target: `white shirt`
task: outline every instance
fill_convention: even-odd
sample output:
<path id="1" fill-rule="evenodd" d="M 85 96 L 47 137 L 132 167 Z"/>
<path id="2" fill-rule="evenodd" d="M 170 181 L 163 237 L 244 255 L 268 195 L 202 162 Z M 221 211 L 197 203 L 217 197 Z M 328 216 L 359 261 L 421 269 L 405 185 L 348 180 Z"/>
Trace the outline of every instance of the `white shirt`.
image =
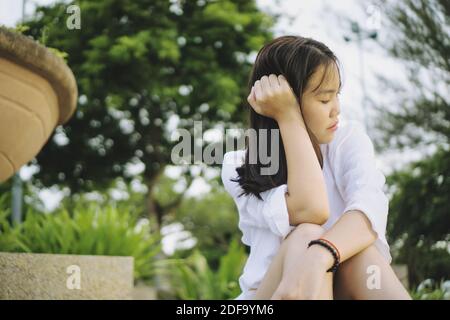
<path id="1" fill-rule="evenodd" d="M 392 259 L 385 235 L 387 220 L 389 201 L 383 190 L 386 178 L 376 165 L 373 144 L 363 127 L 357 122 L 349 121 L 342 124 L 335 132 L 335 136 L 329 144 L 319 144 L 323 157 L 323 173 L 327 191 L 330 213 L 328 221 L 322 226 L 327 230 L 346 212 L 353 210 L 360 210 L 367 216 L 378 237 L 375 245 L 390 264 Z M 259 285 L 282 241 L 296 227 L 289 224 L 289 217 L 285 197 L 287 190 L 287 183 L 261 193 L 262 201 L 253 195 L 237 197 L 243 191 L 239 184 L 230 180 L 238 177 L 236 168 L 244 163 L 245 150 L 225 152 L 222 168 L 221 176 L 225 189 L 233 197 L 239 213 L 239 228 L 243 234 L 241 240 L 245 245 L 250 246 L 250 253 L 242 274 L 239 279 L 239 283 L 242 293 L 234 299 L 250 299 Z"/>

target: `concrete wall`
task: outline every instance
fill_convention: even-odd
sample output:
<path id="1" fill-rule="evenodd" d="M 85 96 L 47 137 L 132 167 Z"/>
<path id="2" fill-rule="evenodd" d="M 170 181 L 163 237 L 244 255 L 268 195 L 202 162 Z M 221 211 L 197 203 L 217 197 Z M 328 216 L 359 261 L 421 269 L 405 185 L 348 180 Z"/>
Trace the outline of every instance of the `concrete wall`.
<path id="1" fill-rule="evenodd" d="M 134 261 L 133 257 L 94 256 L 82 255 L 38 254 L 18 253 L 0 253 L 0 299 L 131 299 L 133 286 L 133 267 Z"/>

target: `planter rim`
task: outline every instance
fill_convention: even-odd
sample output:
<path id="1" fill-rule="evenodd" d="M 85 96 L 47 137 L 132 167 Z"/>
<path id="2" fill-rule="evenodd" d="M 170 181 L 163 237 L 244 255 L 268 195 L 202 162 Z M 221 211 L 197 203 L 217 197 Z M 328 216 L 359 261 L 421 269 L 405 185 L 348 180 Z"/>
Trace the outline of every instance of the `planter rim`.
<path id="1" fill-rule="evenodd" d="M 64 124 L 71 118 L 76 108 L 78 92 L 75 78 L 72 72 L 63 59 L 55 55 L 44 46 L 35 41 L 29 37 L 23 35 L 9 30 L 6 27 L 0 26 L 0 56 L 17 64 L 30 69 L 47 80 L 55 91 L 58 98 L 59 115 L 58 124 Z"/>
<path id="2" fill-rule="evenodd" d="M 134 260 L 134 256 L 125 256 L 109 255 L 105 255 L 83 254 L 78 254 L 56 253 L 49 253 L 41 252 L 37 253 L 31 252 L 8 252 L 0 251 L 0 256 L 3 255 L 11 255 L 32 256 L 43 256 L 50 255 L 55 257 L 59 256 L 64 257 L 74 257 L 72 258 L 81 257 L 87 257 L 102 258 L 102 259 L 106 258 L 117 259 L 117 258 L 122 259 L 126 259 L 126 260 L 130 259 Z"/>

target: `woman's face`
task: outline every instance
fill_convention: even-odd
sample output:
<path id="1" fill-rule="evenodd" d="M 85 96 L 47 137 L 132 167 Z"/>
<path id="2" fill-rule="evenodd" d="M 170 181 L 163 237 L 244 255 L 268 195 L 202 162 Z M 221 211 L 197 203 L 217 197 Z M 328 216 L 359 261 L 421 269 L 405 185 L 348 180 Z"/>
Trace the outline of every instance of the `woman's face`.
<path id="1" fill-rule="evenodd" d="M 338 96 L 340 88 L 340 81 L 337 66 L 333 63 L 326 71 L 324 66 L 320 66 L 311 77 L 303 94 L 302 99 L 302 111 L 305 123 L 316 137 L 319 144 L 324 144 L 328 143 L 334 138 L 335 130 L 328 129 L 338 121 L 338 116 L 340 113 L 340 109 Z M 318 89 L 317 87 L 322 79 L 325 71 L 326 73 L 322 83 Z M 317 89 L 313 92 L 316 87 Z"/>

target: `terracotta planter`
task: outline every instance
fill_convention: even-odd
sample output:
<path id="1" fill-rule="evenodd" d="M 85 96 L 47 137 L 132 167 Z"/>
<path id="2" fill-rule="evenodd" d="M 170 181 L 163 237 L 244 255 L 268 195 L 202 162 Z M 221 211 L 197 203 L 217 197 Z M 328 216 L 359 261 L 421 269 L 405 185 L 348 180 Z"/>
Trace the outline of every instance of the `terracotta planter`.
<path id="1" fill-rule="evenodd" d="M 11 32 L 4 28 L 0 27 L 0 182 L 4 181 L 10 177 L 25 164 L 34 158 L 44 145 L 57 125 L 67 122 L 75 111 L 77 99 L 77 86 L 72 72 L 62 59 L 56 56 L 43 46 L 25 36 Z"/>

